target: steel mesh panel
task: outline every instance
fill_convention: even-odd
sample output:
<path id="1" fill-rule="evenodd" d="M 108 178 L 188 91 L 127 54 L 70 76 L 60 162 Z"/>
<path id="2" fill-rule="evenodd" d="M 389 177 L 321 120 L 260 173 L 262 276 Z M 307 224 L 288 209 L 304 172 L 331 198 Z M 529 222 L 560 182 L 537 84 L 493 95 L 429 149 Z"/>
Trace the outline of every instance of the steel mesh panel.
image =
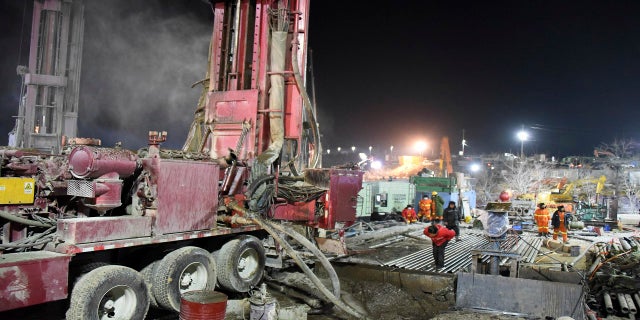
<path id="1" fill-rule="evenodd" d="M 91 198 L 95 197 L 94 185 L 91 181 L 79 180 L 69 180 L 67 187 L 67 195 L 77 196 Z"/>

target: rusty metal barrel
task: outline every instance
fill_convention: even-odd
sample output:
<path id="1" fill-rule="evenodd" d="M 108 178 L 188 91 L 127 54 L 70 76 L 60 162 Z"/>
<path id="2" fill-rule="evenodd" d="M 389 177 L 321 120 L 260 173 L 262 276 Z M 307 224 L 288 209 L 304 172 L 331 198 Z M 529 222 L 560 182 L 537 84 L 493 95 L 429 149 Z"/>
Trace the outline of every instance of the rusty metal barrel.
<path id="1" fill-rule="evenodd" d="M 219 292 L 208 290 L 196 290 L 194 291 L 185 292 L 181 297 L 181 301 L 179 317 L 180 320 L 224 320 L 225 316 L 227 301 L 227 296 L 224 294 Z"/>

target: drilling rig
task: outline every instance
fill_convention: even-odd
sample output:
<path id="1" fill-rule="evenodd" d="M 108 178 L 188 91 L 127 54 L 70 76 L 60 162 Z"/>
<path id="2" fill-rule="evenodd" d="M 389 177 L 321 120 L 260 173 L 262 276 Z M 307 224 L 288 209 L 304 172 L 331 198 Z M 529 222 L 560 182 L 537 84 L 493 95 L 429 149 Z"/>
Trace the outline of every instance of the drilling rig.
<path id="1" fill-rule="evenodd" d="M 362 185 L 362 172 L 356 169 L 321 168 L 321 143 L 315 111 L 304 88 L 307 52 L 309 0 L 260 0 L 212 1 L 211 6 L 214 16 L 208 69 L 202 82 L 203 89 L 188 136 L 181 151 L 161 148 L 168 135 L 163 131 L 149 131 L 148 145 L 136 151 L 101 146 L 98 139 L 66 138 L 60 141 L 60 154 L 7 146 L 0 150 L 0 312 L 68 299 L 67 319 L 144 319 L 150 306 L 179 311 L 181 294 L 193 290 L 213 290 L 217 285 L 222 291 L 247 293 L 262 281 L 266 268 L 280 268 L 296 263 L 319 288 L 324 296 L 346 312 L 357 317 L 362 316 L 341 301 L 339 283 L 333 281 L 331 290 L 325 287 L 308 268 L 297 252 L 301 246 L 317 255 L 320 262 L 337 278 L 329 263 L 312 243 L 319 230 L 347 227 L 354 223 L 357 194 Z M 64 7 L 65 0 L 35 0 L 50 10 Z M 293 230 L 293 225 L 307 230 L 307 238 Z M 296 239 L 297 246 L 289 244 L 288 239 Z"/>

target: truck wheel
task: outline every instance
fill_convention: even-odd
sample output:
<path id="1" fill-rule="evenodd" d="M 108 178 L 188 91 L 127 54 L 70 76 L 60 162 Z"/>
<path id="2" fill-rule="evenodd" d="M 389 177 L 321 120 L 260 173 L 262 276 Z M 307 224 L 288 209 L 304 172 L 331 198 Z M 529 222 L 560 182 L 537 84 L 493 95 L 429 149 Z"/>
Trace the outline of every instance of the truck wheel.
<path id="1" fill-rule="evenodd" d="M 153 276 L 155 272 L 158 261 L 154 261 L 148 265 L 143 268 L 140 272 L 141 275 L 146 284 L 150 302 L 150 306 L 156 308 L 159 306 L 153 294 L 152 288 L 153 286 Z"/>
<path id="2" fill-rule="evenodd" d="M 149 308 L 149 300 L 146 286 L 142 277 L 137 271 L 127 267 L 115 265 L 110 265 L 97 268 L 81 277 L 73 289 L 70 301 L 70 307 L 66 314 L 66 320 L 96 320 L 119 319 L 144 319 Z"/>
<path id="3" fill-rule="evenodd" d="M 219 285 L 224 288 L 236 292 L 247 292 L 259 283 L 262 278 L 266 260 L 264 248 L 260 240 L 254 236 L 244 235 L 225 243 L 221 249 L 216 252 L 216 257 Z"/>
<path id="4" fill-rule="evenodd" d="M 188 291 L 209 289 L 214 290 L 216 283 L 216 265 L 212 255 L 205 250 L 197 247 L 190 246 L 178 249 L 166 255 L 162 260 L 158 261 L 153 277 L 152 292 L 159 306 L 171 310 L 179 311 L 181 299 L 181 294 Z"/>

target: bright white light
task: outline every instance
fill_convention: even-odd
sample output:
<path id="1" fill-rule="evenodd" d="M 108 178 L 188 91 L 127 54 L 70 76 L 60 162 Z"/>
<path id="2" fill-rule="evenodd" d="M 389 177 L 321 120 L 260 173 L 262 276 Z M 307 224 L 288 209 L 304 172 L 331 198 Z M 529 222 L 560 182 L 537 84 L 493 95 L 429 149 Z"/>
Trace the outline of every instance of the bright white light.
<path id="1" fill-rule="evenodd" d="M 359 153 L 359 157 L 361 160 L 365 160 L 367 159 L 367 155 L 364 153 Z"/>
<path id="2" fill-rule="evenodd" d="M 529 136 L 527 132 L 525 131 L 519 131 L 517 134 L 517 138 L 521 141 L 525 141 L 527 140 Z"/>
<path id="3" fill-rule="evenodd" d="M 355 152 L 356 148 L 357 147 L 353 146 L 351 148 L 352 152 Z"/>
<path id="4" fill-rule="evenodd" d="M 371 163 L 371 168 L 374 169 L 380 169 L 382 167 L 382 163 L 381 162 L 376 160 Z"/>
<path id="5" fill-rule="evenodd" d="M 330 154 L 331 152 L 331 150 L 329 149 L 327 149 L 327 154 Z"/>
<path id="6" fill-rule="evenodd" d="M 417 143 L 416 141 L 415 147 L 416 151 L 417 151 L 422 155 L 423 152 L 427 149 L 427 145 L 426 142 L 422 141 L 418 141 Z"/>
<path id="7" fill-rule="evenodd" d="M 476 172 L 480 170 L 480 165 L 475 163 L 473 164 L 472 164 L 470 168 L 472 172 Z"/>
<path id="8" fill-rule="evenodd" d="M 339 153 L 341 151 L 341 147 L 338 147 L 337 150 Z"/>

